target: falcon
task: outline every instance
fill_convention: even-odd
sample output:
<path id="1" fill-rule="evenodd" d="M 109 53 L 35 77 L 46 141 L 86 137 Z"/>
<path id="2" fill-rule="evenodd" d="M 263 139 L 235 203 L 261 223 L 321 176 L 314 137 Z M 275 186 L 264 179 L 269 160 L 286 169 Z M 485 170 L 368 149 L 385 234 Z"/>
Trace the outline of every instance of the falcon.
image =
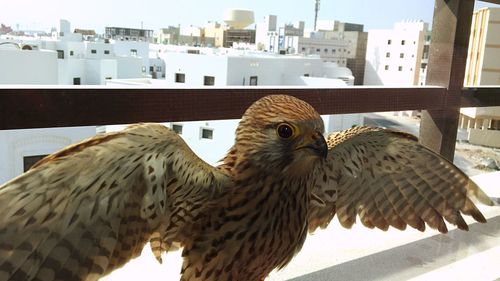
<path id="1" fill-rule="evenodd" d="M 175 132 L 159 124 L 136 124 L 122 131 L 99 135 L 47 156 L 28 171 L 0 187 L 0 280 L 96 280 L 138 256 L 148 241 L 159 262 L 163 253 L 183 246 L 183 263 L 180 279 L 184 281 L 201 280 L 263 280 L 273 269 L 284 267 L 301 248 L 308 233 L 327 226 L 336 215 L 342 226 L 349 228 L 358 220 L 367 227 L 386 230 L 391 226 L 401 230 L 409 226 L 424 232 L 426 225 L 443 233 L 447 232 L 446 221 L 465 231 L 469 228 L 461 215 L 468 215 L 480 222 L 487 221 L 472 201 L 473 197 L 488 205 L 492 205 L 490 198 L 472 181 L 450 162 L 418 143 L 416 138 L 408 134 L 379 128 L 357 127 L 323 137 L 324 127 L 321 117 L 308 103 L 290 96 L 274 95 L 258 100 L 246 110 L 236 131 L 235 143 L 217 167 L 210 166 L 195 155 Z"/>

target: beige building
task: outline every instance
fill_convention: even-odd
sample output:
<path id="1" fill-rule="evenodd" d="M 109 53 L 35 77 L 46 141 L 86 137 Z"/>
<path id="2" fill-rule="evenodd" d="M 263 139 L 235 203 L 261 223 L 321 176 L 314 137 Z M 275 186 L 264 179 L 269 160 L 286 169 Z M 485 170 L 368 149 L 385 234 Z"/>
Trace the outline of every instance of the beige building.
<path id="1" fill-rule="evenodd" d="M 199 46 L 213 47 L 215 44 L 214 38 L 210 36 L 206 36 L 206 32 L 205 29 L 190 25 L 181 27 L 170 26 L 167 28 L 162 28 L 158 31 L 155 39 L 156 43 L 163 44 L 176 45 Z"/>
<path id="2" fill-rule="evenodd" d="M 205 32 L 205 36 L 208 38 L 213 38 L 214 42 L 214 47 L 222 47 L 224 42 L 223 40 L 224 38 L 224 33 L 225 29 L 222 24 L 221 24 L 217 22 L 210 22 L 206 24 L 204 28 Z"/>
<path id="3" fill-rule="evenodd" d="M 395 23 L 393 29 L 370 30 L 368 33 L 368 39 L 366 51 L 366 59 L 364 81 L 364 85 L 406 86 L 422 85 L 421 74 L 426 72 L 421 69 L 426 67 L 426 60 L 425 49 L 428 32 L 428 24 L 420 20 L 407 20 L 401 22 Z"/>
<path id="4" fill-rule="evenodd" d="M 344 62 L 345 60 L 345 66 L 351 70 L 355 78 L 355 85 L 363 85 L 366 59 L 366 53 L 368 33 L 364 31 L 364 27 L 362 24 L 348 23 L 337 21 L 318 21 L 318 33 L 323 33 L 324 38 L 329 39 L 340 39 L 347 43 L 343 53 L 339 53 L 336 55 L 341 55 Z"/>
<path id="5" fill-rule="evenodd" d="M 500 85 L 500 8 L 484 8 L 474 12 L 472 22 L 470 40 L 469 39 L 468 57 L 466 65 L 465 82 L 465 86 L 477 86 Z M 487 108 L 467 108 L 461 109 L 460 129 L 467 130 L 469 143 L 471 143 L 495 147 L 500 147 L 500 107 L 491 107 Z"/>

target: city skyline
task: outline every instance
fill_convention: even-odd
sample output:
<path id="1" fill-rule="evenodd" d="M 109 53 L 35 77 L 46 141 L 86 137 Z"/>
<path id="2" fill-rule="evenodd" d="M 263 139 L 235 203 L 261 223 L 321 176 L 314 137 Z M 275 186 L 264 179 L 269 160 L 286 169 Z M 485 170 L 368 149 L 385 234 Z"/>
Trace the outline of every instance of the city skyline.
<path id="1" fill-rule="evenodd" d="M 314 0 L 290 3 L 289 1 L 272 1 L 257 0 L 252 2 L 243 0 L 222 0 L 214 2 L 190 0 L 175 2 L 171 0 L 160 1 L 156 0 L 146 1 L 139 5 L 134 0 L 121 0 L 119 4 L 108 1 L 89 0 L 85 1 L 67 1 L 57 0 L 37 1 L 31 0 L 22 2 L 10 0 L 2 4 L 2 15 L 0 22 L 22 30 L 42 30 L 47 31 L 54 27 L 59 27 L 59 19 L 68 19 L 72 24 L 72 28 L 93 29 L 100 33 L 104 32 L 104 26 L 117 26 L 149 29 L 156 30 L 163 27 L 182 25 L 188 25 L 201 26 L 210 21 L 222 22 L 224 10 L 228 8 L 238 8 L 254 10 L 256 23 L 263 21 L 264 16 L 271 14 L 277 15 L 279 23 L 293 23 L 304 20 L 308 29 L 312 29 L 314 17 Z M 431 23 L 432 19 L 434 0 L 407 1 L 395 0 L 371 1 L 367 0 L 345 1 L 322 0 L 318 20 L 339 20 L 345 22 L 365 24 L 365 30 L 391 28 L 395 22 L 406 20 L 421 20 Z M 484 7 L 500 7 L 497 5 L 476 1 L 476 9 Z M 385 7 L 383 15 L 379 11 Z"/>

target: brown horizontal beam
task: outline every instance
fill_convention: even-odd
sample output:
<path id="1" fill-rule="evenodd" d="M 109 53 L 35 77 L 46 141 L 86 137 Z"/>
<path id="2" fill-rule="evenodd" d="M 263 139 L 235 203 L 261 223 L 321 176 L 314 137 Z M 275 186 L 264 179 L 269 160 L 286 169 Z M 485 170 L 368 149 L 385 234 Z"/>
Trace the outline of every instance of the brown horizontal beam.
<path id="1" fill-rule="evenodd" d="M 131 88 L 123 89 L 70 87 L 72 88 L 0 88 L 0 129 L 15 129 L 116 124 L 148 122 L 233 119 L 240 118 L 246 108 L 254 101 L 263 96 L 273 94 L 286 94 L 296 96 L 309 102 L 322 114 L 335 114 L 422 109 L 440 109 L 443 105 L 443 99 L 446 89 L 437 87 L 393 88 L 376 88 L 358 87 L 327 89 L 297 88 L 214 88 L 192 89 L 143 89 Z"/>
<path id="2" fill-rule="evenodd" d="M 467 88 L 463 89 L 462 93 L 461 102 L 461 107 L 475 107 L 496 106 L 500 106 L 500 87 L 479 87 L 475 88 L 471 87 L 472 88 Z"/>

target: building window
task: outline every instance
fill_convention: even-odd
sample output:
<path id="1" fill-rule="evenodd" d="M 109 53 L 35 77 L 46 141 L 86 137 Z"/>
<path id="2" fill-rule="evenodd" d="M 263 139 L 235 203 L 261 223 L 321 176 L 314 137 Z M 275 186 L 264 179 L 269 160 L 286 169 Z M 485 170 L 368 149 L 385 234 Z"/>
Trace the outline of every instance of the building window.
<path id="1" fill-rule="evenodd" d="M 304 47 L 301 48 L 302 52 L 303 52 L 307 49 Z"/>
<path id="2" fill-rule="evenodd" d="M 250 76 L 250 81 L 249 85 L 251 86 L 255 86 L 258 85 L 258 77 L 256 76 Z"/>
<path id="3" fill-rule="evenodd" d="M 385 65 L 384 69 L 387 70 L 389 70 L 389 65 Z"/>
<path id="4" fill-rule="evenodd" d="M 392 42 L 393 41 L 389 39 L 387 42 L 388 45 L 391 45 Z"/>
<path id="5" fill-rule="evenodd" d="M 304 77 L 309 77 L 310 76 L 307 72 L 305 75 L 304 73 Z"/>
<path id="6" fill-rule="evenodd" d="M 328 49 L 326 47 L 324 50 L 325 53 L 328 53 Z"/>
<path id="7" fill-rule="evenodd" d="M 332 49 L 332 53 L 336 53 L 336 49 Z"/>
<path id="8" fill-rule="evenodd" d="M 131 49 L 130 52 L 131 56 L 137 56 L 137 50 L 135 49 Z"/>
<path id="9" fill-rule="evenodd" d="M 185 74 L 183 73 L 175 73 L 175 82 L 178 83 L 185 83 Z"/>
<path id="10" fill-rule="evenodd" d="M 404 58 L 404 53 L 400 53 L 400 58 Z"/>
<path id="11" fill-rule="evenodd" d="M 390 52 L 387 52 L 386 55 L 387 58 L 391 57 L 390 56 Z"/>
<path id="12" fill-rule="evenodd" d="M 92 54 L 96 54 L 98 52 L 94 49 L 92 49 L 91 52 Z"/>
<path id="13" fill-rule="evenodd" d="M 403 69 L 403 67 L 402 66 L 398 66 L 398 71 L 402 71 Z"/>
<path id="14" fill-rule="evenodd" d="M 215 77 L 211 76 L 204 76 L 204 85 L 211 86 L 215 84 Z"/>
<path id="15" fill-rule="evenodd" d="M 110 51 L 108 50 L 104 50 L 104 54 L 109 55 L 110 53 Z"/>
<path id="16" fill-rule="evenodd" d="M 203 128 L 201 128 L 201 138 L 204 139 L 213 139 L 213 129 Z"/>
<path id="17" fill-rule="evenodd" d="M 317 47 L 316 52 L 318 52 L 319 54 L 320 50 L 319 47 L 318 49 Z"/>
<path id="18" fill-rule="evenodd" d="M 402 40 L 401 43 L 401 45 L 405 45 L 405 40 Z"/>
<path id="19" fill-rule="evenodd" d="M 73 85 L 81 85 L 81 78 L 79 77 L 74 77 L 73 80 Z"/>
<path id="20" fill-rule="evenodd" d="M 142 73 L 145 73 L 146 72 L 146 68 L 144 65 L 141 69 Z"/>
<path id="21" fill-rule="evenodd" d="M 157 72 L 161 72 L 162 71 L 162 67 L 161 66 L 157 66 L 156 69 Z"/>
<path id="22" fill-rule="evenodd" d="M 153 72 L 154 70 L 154 66 L 150 66 L 149 69 L 150 72 Z"/>
<path id="23" fill-rule="evenodd" d="M 48 155 L 34 155 L 32 156 L 24 156 L 23 159 L 23 171 L 25 172 L 27 171 L 34 165 Z"/>
<path id="24" fill-rule="evenodd" d="M 64 59 L 64 51 L 62 50 L 57 50 L 57 53 L 58 59 Z"/>
<path id="25" fill-rule="evenodd" d="M 179 124 L 172 124 L 172 130 L 178 134 L 182 134 L 182 132 L 183 126 Z"/>
<path id="26" fill-rule="evenodd" d="M 70 56 L 73 56 L 74 55 L 74 51 L 70 51 Z"/>

